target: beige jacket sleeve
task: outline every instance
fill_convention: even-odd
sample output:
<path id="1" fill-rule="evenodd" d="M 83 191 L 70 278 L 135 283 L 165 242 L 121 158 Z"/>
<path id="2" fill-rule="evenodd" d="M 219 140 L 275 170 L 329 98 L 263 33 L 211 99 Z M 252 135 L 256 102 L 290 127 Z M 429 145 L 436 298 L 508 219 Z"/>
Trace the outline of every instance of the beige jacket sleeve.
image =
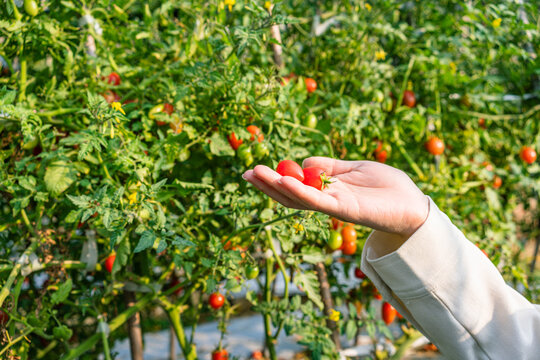
<path id="1" fill-rule="evenodd" d="M 435 344 L 447 359 L 499 359 L 503 360 L 540 359 L 540 306 L 532 304 L 516 291 L 506 284 L 497 269 L 477 247 L 465 238 L 462 232 L 454 226 L 447 216 L 429 198 L 430 210 L 426 221 L 403 245 L 394 235 L 374 230 L 368 239 L 362 253 L 362 269 L 388 301 L 418 329 Z"/>

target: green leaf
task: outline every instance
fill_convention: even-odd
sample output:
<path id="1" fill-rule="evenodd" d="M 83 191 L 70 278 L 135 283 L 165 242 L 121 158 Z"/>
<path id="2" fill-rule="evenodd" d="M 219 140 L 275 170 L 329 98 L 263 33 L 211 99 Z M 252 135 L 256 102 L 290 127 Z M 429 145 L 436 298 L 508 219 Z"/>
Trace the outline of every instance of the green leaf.
<path id="1" fill-rule="evenodd" d="M 220 156 L 235 156 L 235 151 L 231 147 L 227 140 L 222 136 L 218 133 L 214 133 L 210 139 L 210 149 L 211 153 Z"/>
<path id="2" fill-rule="evenodd" d="M 68 296 L 72 289 L 72 281 L 73 280 L 69 279 L 67 281 L 61 284 L 56 292 L 51 295 L 51 302 L 54 304 L 58 304 L 62 302 L 67 299 Z"/>
<path id="3" fill-rule="evenodd" d="M 322 252 L 320 248 L 312 246 L 304 246 L 301 250 L 303 260 L 308 263 L 314 264 L 325 261 L 325 256 Z"/>
<path id="4" fill-rule="evenodd" d="M 54 197 L 59 195 L 69 188 L 70 185 L 74 182 L 76 178 L 74 172 L 70 166 L 63 161 L 57 161 L 50 164 L 46 169 L 44 177 L 44 181 L 47 189 Z"/>
<path id="5" fill-rule="evenodd" d="M 152 232 L 147 230 L 142 233 L 142 234 L 136 247 L 133 252 L 136 253 L 140 252 L 149 248 L 152 247 L 156 238 L 155 234 Z"/>
<path id="6" fill-rule="evenodd" d="M 294 277 L 294 284 L 297 286 L 302 288 L 308 297 L 315 305 L 321 309 L 323 308 L 323 304 L 321 298 L 319 290 L 320 286 L 317 276 L 314 272 L 302 272 Z"/>

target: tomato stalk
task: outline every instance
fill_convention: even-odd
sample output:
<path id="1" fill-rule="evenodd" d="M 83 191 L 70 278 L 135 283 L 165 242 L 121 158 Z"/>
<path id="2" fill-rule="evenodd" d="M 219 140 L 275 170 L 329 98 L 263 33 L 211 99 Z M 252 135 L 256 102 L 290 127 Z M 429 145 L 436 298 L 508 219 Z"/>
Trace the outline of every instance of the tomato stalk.
<path id="1" fill-rule="evenodd" d="M 272 224 L 292 217 L 301 215 L 302 211 L 295 211 L 295 212 L 287 215 L 281 216 L 279 217 L 263 223 L 249 225 L 234 231 L 225 239 L 227 240 L 238 234 L 252 229 L 259 228 L 259 229 Z"/>
<path id="2" fill-rule="evenodd" d="M 324 305 L 324 312 L 327 317 L 330 316 L 334 307 L 326 270 L 324 263 L 320 262 L 315 265 L 315 269 L 319 280 L 321 297 Z M 341 350 L 341 344 L 339 335 L 339 331 L 334 321 L 327 319 L 326 323 L 328 328 L 332 330 L 332 339 L 336 346 L 337 350 Z"/>
<path id="3" fill-rule="evenodd" d="M 173 328 L 180 346 L 185 356 L 186 360 L 193 360 L 197 359 L 196 348 L 194 344 L 189 344 L 187 342 L 183 325 L 181 321 L 181 314 L 178 306 L 169 303 L 166 307 L 166 311 L 169 317 L 172 328 Z"/>
<path id="4" fill-rule="evenodd" d="M 540 104 L 537 104 L 524 113 L 520 114 L 504 114 L 500 115 L 486 114 L 478 112 L 471 111 L 455 110 L 454 111 L 459 114 L 469 116 L 480 118 L 488 119 L 496 121 L 500 120 L 501 121 L 506 120 L 510 121 L 515 120 L 521 120 L 526 119 L 533 116 L 538 112 L 540 112 Z"/>
<path id="5" fill-rule="evenodd" d="M 108 341 L 108 336 L 104 331 L 100 331 L 101 337 L 102 342 L 103 344 L 105 359 L 107 360 L 111 360 L 110 353 L 110 349 Z M 133 356 L 133 353 L 132 354 Z"/>
<path id="6" fill-rule="evenodd" d="M 22 55 L 23 47 L 21 44 L 21 54 L 20 67 L 19 88 L 18 101 L 21 102 L 25 100 L 26 98 L 27 76 L 27 59 Z"/>
<path id="7" fill-rule="evenodd" d="M 396 104 L 396 108 L 397 108 L 402 105 L 403 98 L 405 91 L 407 88 L 408 79 L 409 79 L 415 61 L 415 57 L 413 56 L 412 56 L 409 62 L 408 67 L 406 72 L 400 89 L 400 93 Z"/>
<path id="8" fill-rule="evenodd" d="M 143 360 L 143 338 L 141 326 L 140 312 L 136 311 L 128 320 L 128 331 L 130 346 L 132 360 Z M 136 301 L 135 293 L 130 291 L 125 291 L 124 295 L 125 299 L 125 303 L 128 309 L 134 305 Z M 108 355 L 108 350 L 105 354 Z"/>
<path id="9" fill-rule="evenodd" d="M 274 342 L 276 342 L 271 333 L 271 317 L 270 313 L 265 313 L 264 318 L 265 338 L 266 346 L 270 354 L 270 360 L 277 360 L 277 355 Z M 270 303 L 272 299 L 272 293 L 273 271 L 274 263 L 273 258 L 268 258 L 266 261 L 266 270 L 265 293 L 265 302 Z"/>
<path id="10" fill-rule="evenodd" d="M 406 328 L 402 325 L 402 329 L 404 333 L 400 338 L 395 341 L 394 345 L 397 345 L 397 349 L 393 356 L 388 360 L 395 360 L 402 359 L 406 351 L 411 347 L 414 342 L 422 336 L 420 332 L 414 329 L 410 328 Z"/>
<path id="11" fill-rule="evenodd" d="M 281 259 L 278 255 L 272 238 L 270 227 L 266 231 L 268 244 L 281 271 L 283 275 L 285 285 L 283 298 L 288 302 L 289 296 L 289 286 L 290 278 L 287 273 L 283 263 Z M 279 325 L 272 339 L 277 339 L 283 327 L 284 322 L 282 321 Z"/>
<path id="12" fill-rule="evenodd" d="M 22 340 L 26 338 L 26 336 L 30 334 L 34 329 L 33 327 L 28 327 L 27 326 L 21 334 L 21 335 L 14 339 L 11 339 L 1 351 L 0 349 L 0 357 L 10 348 L 17 343 Z"/>
<path id="13" fill-rule="evenodd" d="M 9 0 L 11 8 L 12 8 L 14 17 L 17 21 L 21 20 L 22 16 L 18 10 L 17 6 L 15 5 L 14 0 Z"/>

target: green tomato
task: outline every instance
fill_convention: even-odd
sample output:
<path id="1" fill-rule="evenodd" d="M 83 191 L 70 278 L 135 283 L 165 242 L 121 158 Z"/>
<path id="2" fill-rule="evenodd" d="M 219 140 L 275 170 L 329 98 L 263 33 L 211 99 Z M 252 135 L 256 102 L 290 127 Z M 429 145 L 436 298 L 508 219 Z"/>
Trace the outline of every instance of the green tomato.
<path id="1" fill-rule="evenodd" d="M 308 127 L 313 129 L 316 128 L 318 120 L 315 114 L 309 114 L 307 118 L 304 121 L 304 126 Z"/>
<path id="2" fill-rule="evenodd" d="M 238 148 L 237 153 L 238 157 L 243 161 L 246 166 L 249 166 L 254 160 L 252 153 L 251 147 L 245 144 L 243 144 Z"/>
<path id="3" fill-rule="evenodd" d="M 248 279 L 252 279 L 256 278 L 259 274 L 259 269 L 257 266 L 253 265 L 254 266 L 248 266 L 246 269 L 246 276 Z"/>
<path id="4" fill-rule="evenodd" d="M 339 249 L 342 246 L 343 240 L 341 233 L 337 231 L 331 231 L 330 236 L 327 243 L 329 248 L 334 251 Z"/>
<path id="5" fill-rule="evenodd" d="M 186 149 L 182 149 L 178 155 L 178 160 L 182 162 L 187 160 L 189 159 L 191 154 L 189 149 L 185 148 Z"/>
<path id="6" fill-rule="evenodd" d="M 384 99 L 384 100 L 381 104 L 383 110 L 387 112 L 391 112 L 393 108 L 393 100 L 389 97 L 388 97 Z"/>
<path id="7" fill-rule="evenodd" d="M 253 151 L 256 158 L 260 159 L 265 157 L 269 154 L 269 150 L 267 145 L 264 143 L 256 143 L 254 146 L 254 151 Z"/>
<path id="8" fill-rule="evenodd" d="M 37 137 L 33 137 L 30 141 L 23 144 L 22 147 L 22 148 L 26 150 L 30 150 L 34 148 L 38 145 L 39 141 L 39 138 Z"/>
<path id="9" fill-rule="evenodd" d="M 149 210 L 143 207 L 143 208 L 140 209 L 138 214 L 141 219 L 141 220 L 145 221 L 149 219 L 151 215 Z"/>
<path id="10" fill-rule="evenodd" d="M 384 100 L 384 93 L 380 90 L 378 89 L 374 91 L 373 96 L 373 101 L 375 101 L 379 103 L 382 103 Z"/>
<path id="11" fill-rule="evenodd" d="M 148 118 L 152 120 L 155 119 L 155 115 L 158 113 L 159 113 L 163 112 L 164 108 L 164 105 L 162 104 L 160 104 L 155 106 L 151 109 L 150 110 L 148 114 Z"/>
<path id="12" fill-rule="evenodd" d="M 24 0 L 24 8 L 27 14 L 33 17 L 34 15 L 35 17 L 38 13 L 38 6 L 36 1 L 34 0 Z"/>

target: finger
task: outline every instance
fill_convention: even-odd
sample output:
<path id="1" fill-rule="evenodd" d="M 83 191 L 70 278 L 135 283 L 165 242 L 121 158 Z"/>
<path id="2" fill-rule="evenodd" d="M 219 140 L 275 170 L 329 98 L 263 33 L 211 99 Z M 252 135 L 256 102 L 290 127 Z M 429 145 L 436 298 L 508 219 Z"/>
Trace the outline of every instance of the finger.
<path id="1" fill-rule="evenodd" d="M 306 210 L 307 208 L 303 205 L 292 200 L 283 194 L 277 191 L 272 187 L 267 184 L 263 181 L 259 179 L 254 175 L 253 170 L 248 170 L 242 177 L 264 193 L 280 203 L 285 206 L 291 208 Z"/>
<path id="2" fill-rule="evenodd" d="M 305 205 L 307 208 L 327 213 L 336 213 L 336 209 L 338 209 L 338 204 L 336 198 L 324 192 L 303 184 L 295 178 L 289 177 L 282 177 L 280 183 L 282 191 L 286 191 L 289 195 L 287 196 L 292 200 Z"/>
<path id="3" fill-rule="evenodd" d="M 306 158 L 303 162 L 303 168 L 310 167 L 317 167 L 321 168 L 325 171 L 327 175 L 332 176 L 338 175 L 344 173 L 350 172 L 359 166 L 360 161 L 347 161 L 334 159 L 326 157 L 312 157 Z"/>

